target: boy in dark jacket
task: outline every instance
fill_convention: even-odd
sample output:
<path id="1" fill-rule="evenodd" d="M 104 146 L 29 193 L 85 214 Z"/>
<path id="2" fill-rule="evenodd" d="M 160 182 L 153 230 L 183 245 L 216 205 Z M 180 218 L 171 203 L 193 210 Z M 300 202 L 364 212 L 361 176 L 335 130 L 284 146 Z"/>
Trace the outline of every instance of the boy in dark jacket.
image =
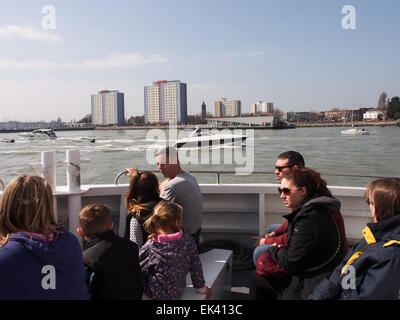
<path id="1" fill-rule="evenodd" d="M 142 278 L 138 258 L 138 248 L 136 244 L 130 241 L 117 236 L 112 230 L 113 226 L 110 209 L 106 206 L 102 204 L 92 204 L 83 208 L 79 214 L 79 222 L 80 228 L 77 229 L 78 233 L 87 241 L 83 254 L 83 259 L 87 272 L 87 278 L 91 299 L 112 300 L 116 300 L 141 299 L 143 290 Z"/>

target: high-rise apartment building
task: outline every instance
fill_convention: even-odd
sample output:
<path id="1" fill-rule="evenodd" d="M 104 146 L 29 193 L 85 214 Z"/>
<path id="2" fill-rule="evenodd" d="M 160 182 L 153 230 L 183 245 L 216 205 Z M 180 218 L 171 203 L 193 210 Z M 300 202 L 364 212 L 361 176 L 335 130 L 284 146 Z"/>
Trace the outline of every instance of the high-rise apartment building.
<path id="1" fill-rule="evenodd" d="M 124 94 L 116 90 L 104 90 L 98 92 L 98 94 L 91 95 L 91 102 L 92 124 L 99 125 L 104 125 L 113 124 L 122 125 L 125 123 L 124 100 Z"/>
<path id="2" fill-rule="evenodd" d="M 241 114 L 241 101 L 239 100 L 228 100 L 225 98 L 221 98 L 221 100 L 217 101 L 215 101 L 215 117 L 221 117 L 240 116 Z"/>
<path id="3" fill-rule="evenodd" d="M 257 101 L 256 103 L 252 104 L 251 108 L 253 114 L 262 113 L 272 113 L 274 112 L 273 103 L 271 102 L 267 102 Z"/>
<path id="4" fill-rule="evenodd" d="M 179 80 L 169 81 L 163 80 L 161 81 L 153 82 L 153 86 L 144 86 L 144 100 L 145 122 L 148 123 L 163 123 L 173 121 L 184 123 L 186 122 L 187 114 L 187 88 L 185 83 L 181 83 Z"/>

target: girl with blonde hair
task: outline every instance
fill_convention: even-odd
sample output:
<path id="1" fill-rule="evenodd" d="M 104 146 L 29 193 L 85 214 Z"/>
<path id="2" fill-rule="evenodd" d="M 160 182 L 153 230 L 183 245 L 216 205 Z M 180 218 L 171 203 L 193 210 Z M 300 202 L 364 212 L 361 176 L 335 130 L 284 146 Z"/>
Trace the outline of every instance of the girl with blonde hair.
<path id="1" fill-rule="evenodd" d="M 205 282 L 196 244 L 192 236 L 181 231 L 183 208 L 174 202 L 162 201 L 155 207 L 153 215 L 144 223 L 144 228 L 149 234 L 149 239 L 143 246 L 140 251 L 139 256 L 140 264 L 144 281 L 144 290 L 145 296 L 151 299 L 174 300 L 181 299 L 186 286 L 186 275 L 190 272 L 193 285 L 200 293 L 206 294 L 208 298 L 211 294 L 211 289 L 205 286 Z"/>
<path id="2" fill-rule="evenodd" d="M 85 273 L 80 245 L 76 237 L 58 224 L 54 215 L 52 191 L 48 181 L 38 176 L 21 175 L 10 182 L 4 190 L 0 200 L 0 274 L 3 275 L 0 284 L 0 299 L 87 299 L 87 287 L 85 283 Z"/>

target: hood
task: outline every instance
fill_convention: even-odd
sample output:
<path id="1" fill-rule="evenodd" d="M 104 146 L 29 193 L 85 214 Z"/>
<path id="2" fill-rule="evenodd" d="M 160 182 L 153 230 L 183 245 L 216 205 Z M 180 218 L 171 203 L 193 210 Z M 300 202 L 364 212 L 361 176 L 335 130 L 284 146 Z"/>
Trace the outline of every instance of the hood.
<path id="1" fill-rule="evenodd" d="M 9 241 L 14 241 L 25 247 L 31 254 L 44 264 L 54 266 L 56 270 L 63 271 L 68 269 L 72 266 L 73 260 L 76 256 L 77 246 L 80 244 L 74 235 L 63 228 L 58 230 L 63 232 L 58 235 L 57 241 L 47 242 L 32 238 L 26 234 L 16 234 L 10 237 Z"/>
<path id="2" fill-rule="evenodd" d="M 322 209 L 332 213 L 340 211 L 341 204 L 336 198 L 332 197 L 321 196 L 317 196 L 313 198 L 305 201 L 302 206 L 301 206 L 288 215 L 282 216 L 287 219 L 290 223 L 296 216 L 301 215 L 307 215 L 313 212 L 318 212 L 322 210 L 313 210 L 316 209 Z"/>
<path id="3" fill-rule="evenodd" d="M 317 206 L 321 206 L 332 212 L 336 212 L 340 211 L 341 204 L 336 198 L 332 197 L 321 196 L 317 196 L 306 202 L 302 207 L 305 209 L 309 207 Z"/>

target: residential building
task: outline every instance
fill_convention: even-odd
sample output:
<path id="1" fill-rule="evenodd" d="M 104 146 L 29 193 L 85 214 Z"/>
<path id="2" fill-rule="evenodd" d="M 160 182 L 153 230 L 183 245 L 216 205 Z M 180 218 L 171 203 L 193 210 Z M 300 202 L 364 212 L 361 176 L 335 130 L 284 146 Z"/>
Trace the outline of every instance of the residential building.
<path id="1" fill-rule="evenodd" d="M 379 118 L 383 119 L 385 115 L 384 114 L 382 111 L 378 110 L 369 110 L 363 114 L 363 120 L 366 121 L 374 121 L 379 120 Z"/>
<path id="2" fill-rule="evenodd" d="M 267 102 L 257 101 L 257 102 L 252 104 L 251 109 L 252 107 L 252 114 L 267 113 L 272 113 L 274 112 L 273 103 L 271 102 Z"/>
<path id="3" fill-rule="evenodd" d="M 287 112 L 287 117 L 286 115 L 287 121 L 294 122 L 304 122 L 308 120 L 310 112 Z"/>
<path id="4" fill-rule="evenodd" d="M 332 110 L 330 111 L 325 111 L 325 120 L 332 122 L 334 122 L 341 121 L 345 119 L 348 113 L 348 110 Z"/>
<path id="5" fill-rule="evenodd" d="M 221 100 L 217 101 L 215 101 L 215 117 L 231 117 L 240 116 L 241 114 L 241 101 L 239 100 L 228 100 L 225 98 L 221 98 Z"/>
<path id="6" fill-rule="evenodd" d="M 187 116 L 187 87 L 185 83 L 182 83 L 178 80 L 169 81 L 161 80 L 162 81 L 153 82 L 153 86 L 144 86 L 144 103 L 145 123 L 164 123 L 172 121 L 179 123 L 185 123 Z"/>
<path id="7" fill-rule="evenodd" d="M 125 121 L 124 100 L 124 93 L 122 93 L 117 90 L 103 90 L 98 92 L 98 94 L 91 95 L 91 102 L 92 124 L 97 125 L 110 125 L 108 124 L 124 125 Z"/>

